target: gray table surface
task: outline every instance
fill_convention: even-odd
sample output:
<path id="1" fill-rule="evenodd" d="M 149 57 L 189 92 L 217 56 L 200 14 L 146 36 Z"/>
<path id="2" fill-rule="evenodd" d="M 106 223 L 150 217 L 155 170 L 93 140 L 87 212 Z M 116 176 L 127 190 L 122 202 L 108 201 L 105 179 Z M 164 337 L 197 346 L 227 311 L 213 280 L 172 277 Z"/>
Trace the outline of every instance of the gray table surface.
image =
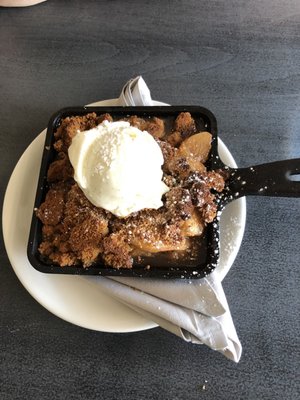
<path id="1" fill-rule="evenodd" d="M 122 85 L 131 77 L 142 74 L 151 89 L 153 98 L 173 104 L 200 104 L 212 110 L 217 117 L 220 135 L 229 147 L 239 166 L 244 166 L 300 156 L 300 4 L 298 0 L 159 1 L 155 0 L 76 1 L 50 0 L 35 7 L 14 9 L 0 8 L 0 101 L 1 203 L 12 170 L 25 149 L 45 126 L 51 114 L 60 108 L 118 96 Z M 299 359 L 299 321 L 300 199 L 247 198 L 247 223 L 243 243 L 238 256 L 224 282 L 224 286 L 243 350 L 241 361 L 236 364 L 205 347 L 188 344 L 159 328 L 143 332 L 126 334 L 111 334 L 91 331 L 72 325 L 51 314 L 32 298 L 16 278 L 1 241 L 0 276 L 0 399 L 243 399 L 298 399 L 297 366 Z"/>

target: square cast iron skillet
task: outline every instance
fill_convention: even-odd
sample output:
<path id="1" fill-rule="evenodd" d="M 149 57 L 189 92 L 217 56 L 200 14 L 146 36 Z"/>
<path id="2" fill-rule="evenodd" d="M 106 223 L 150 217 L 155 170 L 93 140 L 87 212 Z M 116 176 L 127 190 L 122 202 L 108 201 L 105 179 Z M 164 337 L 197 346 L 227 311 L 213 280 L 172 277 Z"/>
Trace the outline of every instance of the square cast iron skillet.
<path id="1" fill-rule="evenodd" d="M 224 191 L 217 198 L 218 210 L 221 211 L 230 201 L 246 195 L 278 196 L 287 197 L 300 197 L 300 182 L 293 180 L 292 176 L 300 173 L 300 159 L 295 159 L 275 162 L 247 168 L 231 168 L 223 164 L 218 155 L 217 142 L 217 124 L 216 119 L 210 111 L 202 107 L 194 106 L 152 106 L 150 107 L 80 107 L 66 108 L 59 111 L 50 119 L 47 131 L 38 184 L 34 208 L 38 208 L 42 203 L 48 190 L 47 178 L 47 171 L 50 164 L 55 158 L 56 153 L 53 147 L 54 134 L 63 119 L 69 116 L 83 115 L 94 112 L 98 115 L 109 113 L 115 120 L 124 118 L 133 115 L 146 118 L 153 117 L 163 118 L 167 124 L 175 119 L 180 112 L 190 112 L 196 123 L 197 131 L 209 131 L 212 135 L 212 143 L 210 155 L 206 165 L 209 170 L 223 169 L 227 171 L 228 177 Z M 39 271 L 46 273 L 142 277 L 163 278 L 202 278 L 212 272 L 218 264 L 219 254 L 219 219 L 217 218 L 207 226 L 203 236 L 199 238 L 201 249 L 201 259 L 191 262 L 187 260 L 175 264 L 161 259 L 159 254 L 151 257 L 151 269 L 145 268 L 145 263 L 141 265 L 134 263 L 132 269 L 121 268 L 116 269 L 97 263 L 86 269 L 79 265 L 64 267 L 51 263 L 39 254 L 38 249 L 42 239 L 42 224 L 33 211 L 32 220 L 27 251 L 29 260 L 33 267 Z"/>

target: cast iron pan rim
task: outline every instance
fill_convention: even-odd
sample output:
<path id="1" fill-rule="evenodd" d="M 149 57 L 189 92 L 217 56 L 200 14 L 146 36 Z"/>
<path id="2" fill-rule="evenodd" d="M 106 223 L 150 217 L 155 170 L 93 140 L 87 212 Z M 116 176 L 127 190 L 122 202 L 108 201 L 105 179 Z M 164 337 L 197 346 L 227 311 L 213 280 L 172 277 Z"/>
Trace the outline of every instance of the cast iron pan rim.
<path id="1" fill-rule="evenodd" d="M 33 212 L 27 251 L 29 260 L 35 269 L 41 272 L 47 273 L 93 275 L 120 276 L 142 277 L 165 278 L 181 278 L 192 279 L 205 277 L 215 269 L 217 265 L 219 257 L 219 222 L 217 218 L 207 228 L 208 243 L 207 246 L 207 263 L 192 267 L 185 265 L 178 267 L 159 267 L 148 270 L 143 268 L 135 269 L 116 269 L 105 267 L 101 270 L 94 265 L 88 268 L 74 266 L 70 267 L 63 267 L 53 264 L 45 264 L 37 254 L 37 232 L 41 227 L 41 223 Z M 64 108 L 58 111 L 51 116 L 48 126 L 43 157 L 38 184 L 34 208 L 39 207 L 45 195 L 46 179 L 46 173 L 49 162 L 49 146 L 52 151 L 53 134 L 59 125 L 60 120 L 68 116 L 81 115 L 93 112 L 98 114 L 107 113 L 123 117 L 130 115 L 159 116 L 171 117 L 176 118 L 180 112 L 190 112 L 196 121 L 200 118 L 206 122 L 205 128 L 211 132 L 213 136 L 211 155 L 209 162 L 217 152 L 217 122 L 215 117 L 211 111 L 203 107 L 197 106 L 188 106 L 161 106 L 121 107 L 115 106 L 109 107 L 101 106 L 69 107 Z"/>

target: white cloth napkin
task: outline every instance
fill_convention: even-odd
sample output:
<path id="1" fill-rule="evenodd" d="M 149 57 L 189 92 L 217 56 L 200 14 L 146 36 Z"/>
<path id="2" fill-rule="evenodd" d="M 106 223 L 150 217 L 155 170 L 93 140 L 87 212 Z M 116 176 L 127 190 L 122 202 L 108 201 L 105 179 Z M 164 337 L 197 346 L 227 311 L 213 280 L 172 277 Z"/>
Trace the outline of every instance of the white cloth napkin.
<path id="1" fill-rule="evenodd" d="M 144 80 L 141 76 L 132 79 L 127 82 L 124 86 L 121 92 L 120 96 L 118 100 L 118 105 L 125 106 L 152 106 L 153 104 L 151 96 L 150 91 Z"/>
<path id="2" fill-rule="evenodd" d="M 182 338 L 186 341 L 198 344 L 205 344 L 212 349 L 220 352 L 233 361 L 238 362 L 241 356 L 242 348 L 235 329 L 223 289 L 217 274 L 213 273 L 206 278 L 191 280 L 164 280 L 144 278 L 108 277 L 83 277 L 93 285 L 97 285 L 105 292 L 114 297 L 148 319 L 156 323 L 161 327 Z M 116 105 L 128 106 L 153 105 L 149 89 L 142 77 L 138 76 L 125 84 Z"/>

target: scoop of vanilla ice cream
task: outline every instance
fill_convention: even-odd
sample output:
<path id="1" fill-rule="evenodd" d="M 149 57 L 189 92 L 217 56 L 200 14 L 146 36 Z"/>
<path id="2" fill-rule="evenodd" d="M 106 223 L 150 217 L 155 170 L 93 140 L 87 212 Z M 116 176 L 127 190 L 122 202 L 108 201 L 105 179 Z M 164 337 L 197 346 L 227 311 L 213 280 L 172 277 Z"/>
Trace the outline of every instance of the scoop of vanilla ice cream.
<path id="1" fill-rule="evenodd" d="M 156 141 L 148 132 L 139 130 L 125 121 L 111 122 L 105 121 L 96 127 L 90 130 L 78 133 L 73 139 L 68 151 L 70 161 L 75 171 L 74 178 L 88 199 L 96 206 L 104 208 L 119 217 L 125 217 L 132 213 L 146 208 L 157 209 L 163 205 L 161 198 L 169 189 L 162 181 L 163 173 L 161 167 L 164 161 L 161 149 Z"/>

